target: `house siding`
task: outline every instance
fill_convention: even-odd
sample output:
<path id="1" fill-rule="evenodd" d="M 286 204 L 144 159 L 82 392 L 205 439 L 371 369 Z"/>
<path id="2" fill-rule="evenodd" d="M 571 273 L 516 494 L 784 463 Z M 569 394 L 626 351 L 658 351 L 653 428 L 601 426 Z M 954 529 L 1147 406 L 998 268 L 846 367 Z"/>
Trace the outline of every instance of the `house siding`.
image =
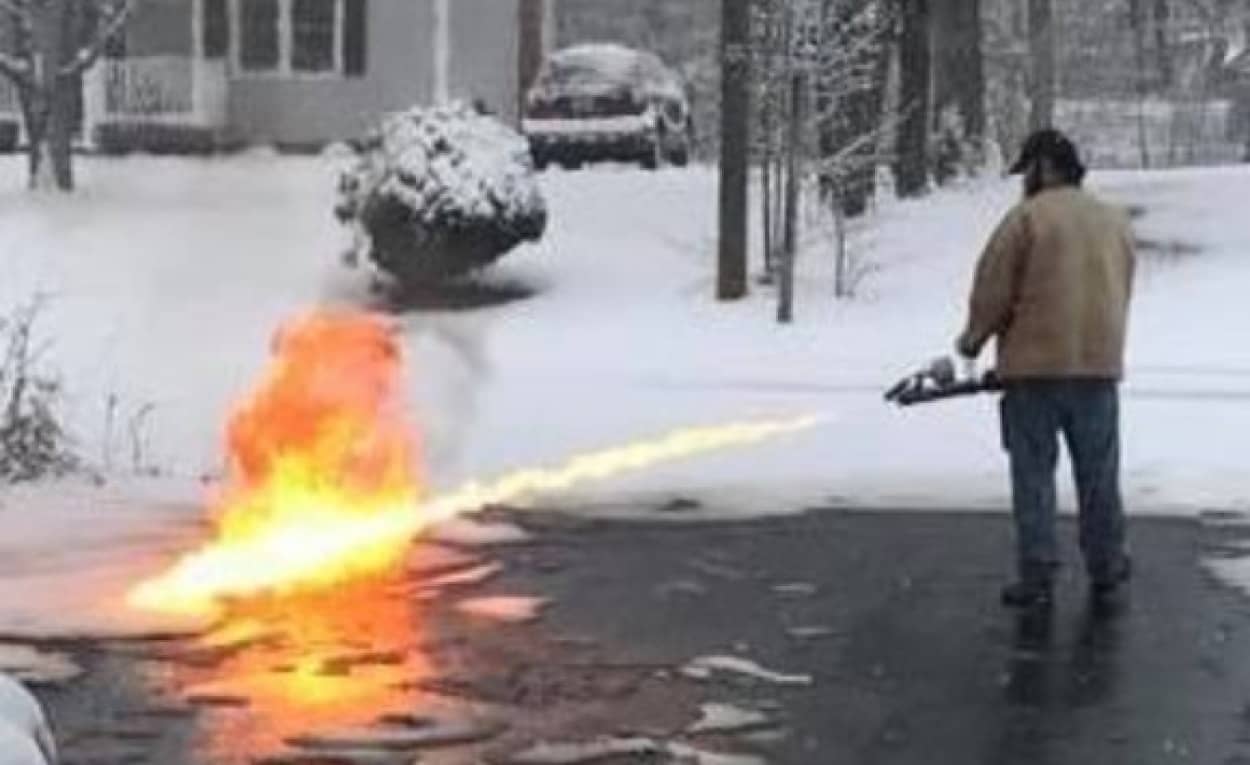
<path id="1" fill-rule="evenodd" d="M 233 76 L 229 84 L 228 117 L 231 131 L 249 142 L 294 145 L 315 145 L 356 136 L 375 123 L 380 115 L 431 100 L 433 92 L 433 64 L 430 42 L 434 20 L 430 0 L 369 0 L 367 66 L 364 78 L 325 77 Z"/>
<path id="2" fill-rule="evenodd" d="M 449 89 L 451 97 L 469 100 L 480 99 L 506 121 L 515 121 L 518 112 L 519 0 L 452 0 L 450 24 L 451 52 Z"/>
<path id="3" fill-rule="evenodd" d="M 129 57 L 160 56 L 189 56 L 193 53 L 192 20 L 193 0 L 144 0 L 137 4 L 125 28 L 126 50 Z"/>

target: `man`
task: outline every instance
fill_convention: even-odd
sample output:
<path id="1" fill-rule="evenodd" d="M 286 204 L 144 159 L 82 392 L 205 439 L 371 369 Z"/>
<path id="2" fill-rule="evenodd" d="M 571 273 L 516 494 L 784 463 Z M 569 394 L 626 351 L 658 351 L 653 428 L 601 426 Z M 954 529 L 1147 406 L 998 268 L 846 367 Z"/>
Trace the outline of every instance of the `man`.
<path id="1" fill-rule="evenodd" d="M 1079 504 L 1079 536 L 1093 597 L 1110 598 L 1131 574 L 1120 485 L 1119 382 L 1123 375 L 1125 340 L 1135 261 L 1127 217 L 1081 189 L 1086 171 L 1072 142 L 1058 130 L 1046 129 L 1029 136 L 1010 172 L 1023 175 L 1025 199 L 1007 214 L 987 245 L 977 268 L 967 325 L 956 346 L 965 359 L 975 359 L 989 339 L 996 338 L 998 374 L 1006 386 L 1001 406 L 1003 444 L 1009 455 L 1017 549 L 1018 579 L 1002 591 L 1003 604 L 1015 607 L 1050 605 L 1054 572 L 1058 565 L 1055 474 L 1060 433 L 1064 438 L 1073 466 Z"/>

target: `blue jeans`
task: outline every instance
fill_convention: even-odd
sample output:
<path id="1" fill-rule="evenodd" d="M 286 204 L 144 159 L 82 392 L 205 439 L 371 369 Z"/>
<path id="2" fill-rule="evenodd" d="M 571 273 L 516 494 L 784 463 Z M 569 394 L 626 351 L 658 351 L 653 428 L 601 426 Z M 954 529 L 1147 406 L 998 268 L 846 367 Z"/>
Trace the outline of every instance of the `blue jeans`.
<path id="1" fill-rule="evenodd" d="M 1079 541 L 1090 579 L 1095 583 L 1114 581 L 1127 567 L 1126 526 L 1120 483 L 1119 393 L 1116 381 L 1099 379 L 1058 379 L 1008 382 L 1000 404 L 1004 445 L 1009 454 L 1019 573 L 1022 581 L 1033 583 L 1049 582 L 1059 561 L 1056 533 L 1056 472 L 1060 433 L 1064 438 L 1073 467 L 1079 507 Z"/>

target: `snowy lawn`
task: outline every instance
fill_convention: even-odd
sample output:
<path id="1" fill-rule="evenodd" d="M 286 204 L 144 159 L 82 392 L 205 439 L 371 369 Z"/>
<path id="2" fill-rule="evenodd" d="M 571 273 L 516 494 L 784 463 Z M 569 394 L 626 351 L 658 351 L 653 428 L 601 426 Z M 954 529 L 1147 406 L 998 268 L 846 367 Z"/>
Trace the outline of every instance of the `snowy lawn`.
<path id="1" fill-rule="evenodd" d="M 677 464 L 538 502 L 588 513 L 644 513 L 676 495 L 703 498 L 707 515 L 794 512 L 814 503 L 893 508 L 1006 508 L 1007 487 L 992 398 L 897 411 L 881 403 L 882 388 L 915 365 L 947 352 L 962 320 L 968 280 L 981 243 L 1018 192 L 1013 181 L 984 182 L 911 203 L 885 205 L 859 243 L 878 267 L 855 302 L 835 304 L 822 245 L 806 251 L 795 326 L 777 327 L 770 290 L 727 307 L 711 301 L 715 244 L 715 175 L 708 169 L 649 173 L 607 169 L 544 176 L 552 222 L 546 239 L 502 261 L 492 278 L 520 281 L 539 290 L 530 300 L 472 312 L 410 313 L 403 316 L 416 423 L 424 435 L 431 480 L 439 488 L 690 425 L 809 413 L 827 414 L 831 423 L 797 437 Z M 122 473 L 137 456 L 171 476 L 161 483 L 118 481 L 108 490 L 60 486 L 26 488 L 0 496 L 0 559 L 6 561 L 4 605 L 22 591 L 84 593 L 73 556 L 51 556 L 25 574 L 14 559 L 61 546 L 67 525 L 97 571 L 125 559 L 116 583 L 130 580 L 146 549 L 158 558 L 199 533 L 200 477 L 219 469 L 222 427 L 232 403 L 248 389 L 266 357 L 271 332 L 284 318 L 320 304 L 365 305 L 367 275 L 339 265 L 343 236 L 332 217 L 333 173 L 323 161 L 254 155 L 221 161 L 154 159 L 81 162 L 83 192 L 66 199 L 29 196 L 17 160 L 0 163 L 0 307 L 44 289 L 55 298 L 41 324 L 67 385 L 72 422 L 87 456 Z M 1241 209 L 1250 192 L 1250 170 L 1234 169 L 1097 175 L 1093 184 L 1121 203 L 1145 206 L 1139 234 L 1186 257 L 1143 254 L 1124 413 L 1126 490 L 1134 513 L 1245 510 L 1250 504 L 1245 462 L 1250 446 L 1250 318 L 1243 296 L 1250 285 L 1250 232 Z M 49 608 L 0 608 L 0 631 L 54 629 Z M 156 408 L 134 439 L 127 420 L 149 402 Z M 84 616 L 55 624 L 85 630 Z M 109 418 L 110 396 L 121 402 Z"/>

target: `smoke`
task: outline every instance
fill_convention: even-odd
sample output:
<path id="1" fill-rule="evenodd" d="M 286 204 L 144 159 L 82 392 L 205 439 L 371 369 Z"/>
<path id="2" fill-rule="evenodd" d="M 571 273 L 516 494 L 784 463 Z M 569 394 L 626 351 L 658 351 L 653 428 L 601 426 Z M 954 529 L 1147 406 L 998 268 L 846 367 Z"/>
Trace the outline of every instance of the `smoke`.
<path id="1" fill-rule="evenodd" d="M 426 451 L 426 457 L 432 479 L 456 474 L 465 454 L 470 436 L 479 416 L 483 393 L 491 375 L 488 351 L 489 320 L 483 317 L 461 315 L 453 317 L 435 316 L 418 318 L 408 328 L 412 361 L 416 368 L 410 378 L 413 382 Z"/>

